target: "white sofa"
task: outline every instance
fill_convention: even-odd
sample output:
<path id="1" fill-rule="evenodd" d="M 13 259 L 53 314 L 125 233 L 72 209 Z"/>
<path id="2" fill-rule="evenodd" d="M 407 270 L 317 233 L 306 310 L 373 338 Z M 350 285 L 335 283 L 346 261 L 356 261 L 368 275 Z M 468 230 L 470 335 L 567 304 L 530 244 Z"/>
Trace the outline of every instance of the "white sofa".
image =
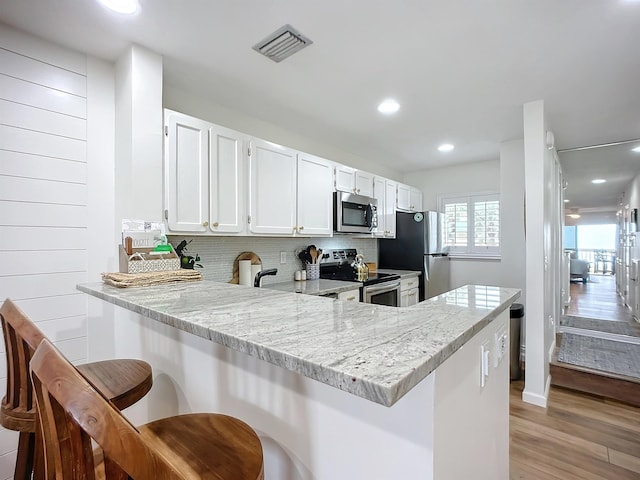
<path id="1" fill-rule="evenodd" d="M 590 265 L 588 261 L 584 260 L 571 258 L 570 261 L 570 280 L 581 280 L 585 285 L 590 277 L 589 276 Z"/>

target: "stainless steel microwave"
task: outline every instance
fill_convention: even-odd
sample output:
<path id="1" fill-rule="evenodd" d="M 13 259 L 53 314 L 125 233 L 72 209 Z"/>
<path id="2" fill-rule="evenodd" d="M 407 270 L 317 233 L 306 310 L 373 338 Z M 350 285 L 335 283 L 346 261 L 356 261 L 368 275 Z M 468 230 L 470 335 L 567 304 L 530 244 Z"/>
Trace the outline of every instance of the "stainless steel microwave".
<path id="1" fill-rule="evenodd" d="M 341 192 L 334 192 L 334 231 L 341 233 L 370 233 L 377 228 L 377 200 L 374 198 Z"/>

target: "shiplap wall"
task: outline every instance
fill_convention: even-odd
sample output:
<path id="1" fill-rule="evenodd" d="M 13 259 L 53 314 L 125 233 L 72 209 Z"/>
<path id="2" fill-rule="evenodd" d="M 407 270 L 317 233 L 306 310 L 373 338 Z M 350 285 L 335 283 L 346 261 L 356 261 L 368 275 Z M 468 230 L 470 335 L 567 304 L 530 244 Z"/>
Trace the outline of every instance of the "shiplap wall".
<path id="1" fill-rule="evenodd" d="M 71 361 L 80 362 L 87 358 L 87 302 L 85 296 L 76 290 L 76 283 L 87 282 L 87 182 L 86 57 L 0 26 L 0 300 L 10 296 L 57 345 Z M 18 435 L 0 428 L 0 479 L 12 479 Z M 2 343 L 0 359 L 0 390 L 3 396 L 6 386 L 6 359 Z"/>

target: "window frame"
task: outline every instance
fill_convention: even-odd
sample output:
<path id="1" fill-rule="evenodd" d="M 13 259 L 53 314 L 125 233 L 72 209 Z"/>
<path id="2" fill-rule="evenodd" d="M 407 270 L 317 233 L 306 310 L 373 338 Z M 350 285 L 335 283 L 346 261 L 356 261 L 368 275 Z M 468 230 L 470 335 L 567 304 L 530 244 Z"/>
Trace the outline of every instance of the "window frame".
<path id="1" fill-rule="evenodd" d="M 499 192 L 491 191 L 470 193 L 443 195 L 439 197 L 440 211 L 445 214 L 445 235 L 444 233 L 445 246 L 452 257 L 497 258 L 499 259 L 501 255 L 501 201 Z M 478 202 L 490 202 L 493 201 L 498 201 L 498 246 L 475 245 L 475 224 L 474 220 L 475 212 L 475 204 Z M 454 203 L 459 204 L 466 204 L 467 214 L 467 242 L 466 246 L 456 245 L 448 245 L 448 236 L 446 230 L 447 227 L 446 206 Z"/>

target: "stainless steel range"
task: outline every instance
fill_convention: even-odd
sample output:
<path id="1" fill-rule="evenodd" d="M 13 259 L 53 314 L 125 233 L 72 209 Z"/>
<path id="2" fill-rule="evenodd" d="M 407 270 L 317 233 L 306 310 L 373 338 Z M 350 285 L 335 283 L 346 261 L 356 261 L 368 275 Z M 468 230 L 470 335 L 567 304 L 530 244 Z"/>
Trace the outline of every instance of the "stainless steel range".
<path id="1" fill-rule="evenodd" d="M 364 284 L 360 291 L 360 300 L 365 303 L 387 305 L 396 307 L 400 305 L 400 276 L 395 274 L 381 273 L 369 273 L 363 278 L 359 278 L 353 266 L 357 253 L 356 249 L 341 249 L 339 250 L 330 250 L 324 251 L 322 260 L 320 264 L 320 278 L 327 279 L 349 281 L 360 281 Z"/>

